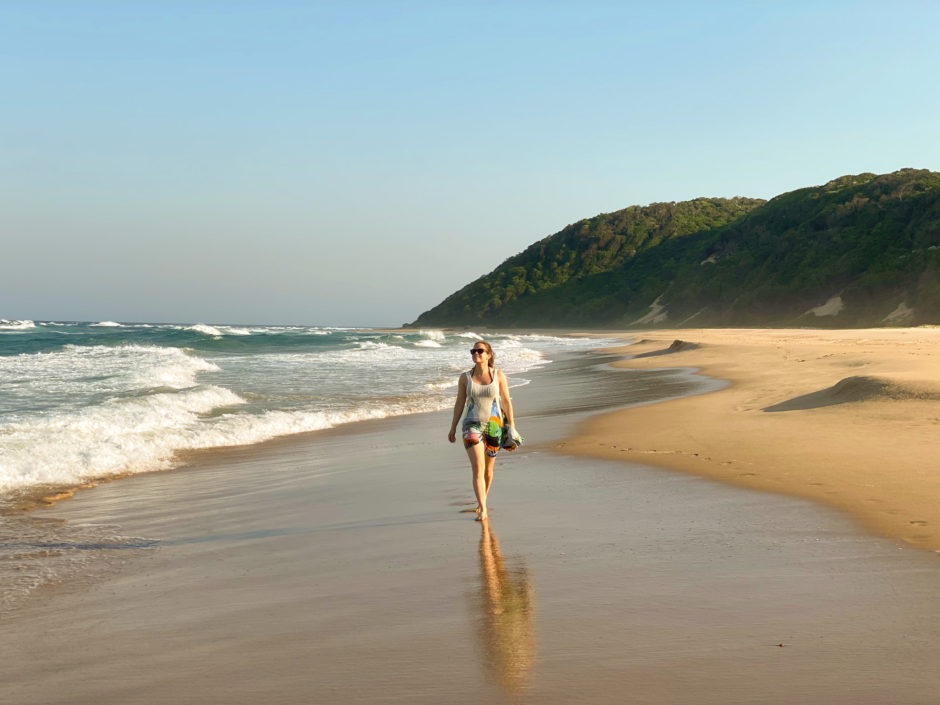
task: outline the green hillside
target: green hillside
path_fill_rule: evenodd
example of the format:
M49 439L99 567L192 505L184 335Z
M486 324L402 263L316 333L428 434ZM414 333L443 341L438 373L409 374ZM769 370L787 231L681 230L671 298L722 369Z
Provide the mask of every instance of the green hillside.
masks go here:
M634 206L615 212L580 221L532 245L521 253L508 259L492 272L469 284L420 317L416 324L440 324L511 320L520 304L528 311L533 300L541 300L537 295L554 289L562 301L567 291L577 284L600 274L619 270L639 253L654 249L664 241L684 237L723 225L742 216L765 201L757 199L703 199L679 203L657 203L644 207Z
M703 199L630 208L581 221L533 245L421 315L413 325L511 325L515 326L788 325L852 326L940 322L940 174L924 170L906 169L886 175L865 174L841 177L822 186L799 189L765 202L755 199Z

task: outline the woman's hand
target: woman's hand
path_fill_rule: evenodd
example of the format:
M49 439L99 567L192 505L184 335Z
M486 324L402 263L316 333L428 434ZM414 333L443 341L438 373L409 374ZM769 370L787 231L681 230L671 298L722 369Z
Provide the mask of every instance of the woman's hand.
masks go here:
M448 439L450 443L455 443L456 439L456 431L455 429L451 429L448 435Z

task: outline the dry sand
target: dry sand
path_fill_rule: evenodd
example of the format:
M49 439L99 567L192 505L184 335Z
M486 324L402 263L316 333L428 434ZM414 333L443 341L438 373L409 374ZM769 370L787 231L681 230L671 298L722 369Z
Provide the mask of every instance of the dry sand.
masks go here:
M739 330L717 329L658 331L630 335L640 343L621 350L634 358L618 364L643 369L677 366L699 368L706 374L732 382L722 391L641 408L624 409L589 421L576 439L558 445L565 451L600 457L627 459L699 474L737 485L809 498L849 512L871 530L921 548L940 549L940 327L898 329L832 330ZM686 344L672 346L678 338Z
M602 356L559 362L513 393L527 447L498 461L488 531L462 510L474 505L466 456L444 439L451 412L361 423L339 430L195 456L188 467L105 483L32 516L63 523L63 536L34 550L108 555L110 572L51 588L0 617L0 703L22 705L278 705L399 703L410 705L452 703L775 705L934 705L940 686L935 647L940 631L940 563L935 555L863 533L851 519L818 504L634 464L545 452L578 416L625 396L624 383L678 392L689 384L685 375L610 370ZM672 403L639 409L654 414ZM695 400L722 399L722 391ZM122 540L88 538L116 534Z

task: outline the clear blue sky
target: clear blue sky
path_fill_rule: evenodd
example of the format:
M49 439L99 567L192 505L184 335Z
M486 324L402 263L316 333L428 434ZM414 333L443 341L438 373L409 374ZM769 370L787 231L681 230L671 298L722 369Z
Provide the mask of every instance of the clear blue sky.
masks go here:
M0 0L0 238L4 261L0 285L0 318L399 325L537 240L579 219L633 205L706 196L772 196L850 173L893 171L904 166L940 170L939 2L448 2L117 0Z

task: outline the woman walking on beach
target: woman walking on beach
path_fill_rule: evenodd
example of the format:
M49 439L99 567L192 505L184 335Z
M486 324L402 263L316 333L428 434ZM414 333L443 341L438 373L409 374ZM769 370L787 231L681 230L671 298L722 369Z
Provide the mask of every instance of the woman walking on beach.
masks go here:
M474 365L473 369L460 376L452 423L448 437L451 443L455 443L457 425L465 408L466 412L462 427L463 442L471 464L473 487L478 503L478 520L482 521L488 519L487 496L492 484L495 459L504 437L512 438L514 415L505 374L495 368L495 356L489 343L477 340L470 350ZM502 421L505 414L506 428Z

